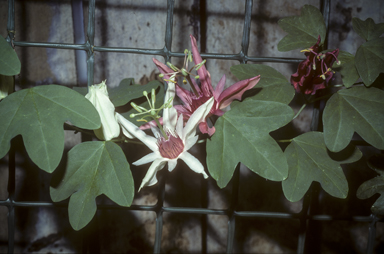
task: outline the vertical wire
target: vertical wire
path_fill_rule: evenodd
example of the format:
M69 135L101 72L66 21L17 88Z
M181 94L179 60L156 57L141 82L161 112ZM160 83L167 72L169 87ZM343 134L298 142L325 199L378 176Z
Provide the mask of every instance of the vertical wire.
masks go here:
M156 222L155 237L154 248L153 253L161 253L161 244L163 225L163 206L165 194L165 179L163 176L160 180L159 192L156 211ZM164 56L165 58L165 62L169 62L171 58L171 48L172 44L173 24L174 4L174 0L167 0L167 15L166 22L165 41L165 45L163 49ZM164 91L166 91L168 83L164 82Z
M233 251L234 242L235 234L235 222L236 224L235 210L237 206L238 201L239 185L240 165L240 163L237 164L232 180L232 193L231 197L230 206L228 209L228 215L229 219L228 224L227 247L227 249L226 253L232 253Z
M366 253L368 254L372 254L376 236L376 224L378 220L377 216L373 214L371 214L372 221L371 222L368 228L369 232L368 236L367 249Z
M165 54L165 62L169 62L171 58L170 54L172 43L173 23L174 4L174 0L168 0L167 3L167 15L166 24L165 41L165 45L163 50Z
M251 18L252 12L253 0L246 0L245 7L245 11L244 24L242 41L241 46L241 50L240 54L242 59L240 63L245 64L247 61L247 57L249 45L250 37Z
M163 228L163 208L165 193L165 180L164 173L161 177L160 181L158 199L156 206L156 223L155 236L154 249L153 253L160 253L161 249L162 230Z
M84 25L83 6L83 0L71 0L72 11L72 15L74 34L74 43L76 44L85 43ZM77 85L83 86L87 84L87 64L86 66L87 53L82 50L75 50L75 58L77 78Z
M8 168L9 172L8 177L8 185L7 189L8 193L8 203L9 201L8 210L8 216L7 220L8 226L8 253L14 253L14 246L15 224L14 196L15 192L16 178L15 173L16 169L15 156L15 142L16 141L12 140L10 150L8 154ZM15 5L14 0L8 0L8 13L7 26L8 34L7 39L11 46L13 45L13 40L15 36Z
M319 185L315 184L312 184L303 202L303 206L300 224L301 232L302 233L301 238L299 235L299 244L298 253L303 253L313 244L308 244L307 238L306 236L310 234L313 228L312 221L308 221L307 216L312 213L315 208L318 204ZM310 129L312 131L316 131L321 130L321 113L322 101L316 101L314 104ZM330 0L320 0L320 10L324 18L326 29L326 37L324 43L325 48L327 48L328 40L328 34L330 11ZM304 201L307 207L304 208ZM305 215L305 221L303 220Z
M94 54L93 49L94 45L95 25L95 0L91 0L89 1L88 12L88 20L87 35L88 39L86 43L86 45L88 49L87 72L88 86L90 86L94 84Z

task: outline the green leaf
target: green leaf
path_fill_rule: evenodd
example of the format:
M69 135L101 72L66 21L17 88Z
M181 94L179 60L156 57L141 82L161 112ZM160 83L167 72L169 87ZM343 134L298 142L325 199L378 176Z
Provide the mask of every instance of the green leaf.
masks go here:
M149 85L154 86L152 85L156 85L154 88L159 91L156 93L156 97L155 108L159 108L163 105L165 92L164 91L164 87L160 82L156 81L152 81L145 85L145 86ZM134 114L138 113L135 109L131 108L126 112L120 114L124 116L124 117L128 119L133 123L138 126L140 126L146 122L139 121L141 122L136 121L142 118L140 117L142 116L137 116L133 118L130 118L130 116L133 112ZM150 108L148 102L145 97L140 100L136 100L135 103L140 106L148 109ZM150 90L147 90L149 94L150 94ZM159 90L158 86L160 86Z
M374 20L372 18L368 18L364 21L356 17L352 19L352 24L353 28L357 34L367 41L378 38L384 33L384 23L375 24Z
M373 87L369 88L363 87L351 87L353 88L340 90L329 99L326 104L323 115L324 129L325 143L330 150L336 152L342 150L349 144L354 132L357 132L366 142L379 149L384 149L384 92L381 90Z
M64 122L69 121L73 124L81 128L90 129L96 129L100 127L100 121L99 116L95 108L89 101L79 94L71 89L62 86L54 85L45 85L27 89L21 90L8 96L0 102L0 159L8 152L10 145L10 140L17 135L21 134L28 154L34 163L42 169L48 172L53 172L57 166L61 159L64 147L64 135L63 126Z
M251 98L255 99L274 101L283 103L287 104L293 99L295 92L292 86L282 74L273 68L269 66L261 64L242 64L238 65L231 66L231 71L239 80L243 80L251 78L260 75L260 80L255 88L264 88L255 96Z
M338 56L338 60L342 63L338 66L336 61L333 65L333 69L336 71L340 72L343 82L344 86L348 88L350 87L358 80L359 76L355 64L355 56L345 51L340 51Z
M279 26L286 32L289 33L278 44L278 51L288 51L300 48L307 48L314 45L317 42L319 34L321 37L321 44L323 44L326 36L326 30L325 23L323 17L321 13L316 7L309 5L305 5L301 10L301 16L296 16L284 18L278 21Z
M110 141L95 141L93 142L86 142L79 144L70 150L68 154L68 162L65 173L61 182L56 188L50 187L50 193L51 197L54 202L59 202L71 196L68 207L70 224L75 230L79 230L87 225L96 213L96 197L103 193L113 201L122 206L130 206L134 196L134 184L129 165L123 152L119 146Z
M360 46L357 50L355 58L356 67L359 74L361 78L366 86L370 86L376 79L380 73L384 72L384 38L378 38L366 42Z
M324 190L332 196L340 198L346 198L348 193L348 183L340 165L340 164L349 163L359 160L362 155L359 149L355 148L351 156L343 161L338 161L332 160L328 154L324 141L323 133L319 132L307 132L293 139L290 145L286 148L285 153L289 167L289 174L287 179L282 184L284 194L289 201L294 202L299 201L305 194L313 181L319 182Z
M369 180L365 182L358 188L357 193L357 197L360 199L365 199L369 198L378 193L380 196L372 206L371 209L372 212L377 215L384 215L384 176L382 175Z
M134 80L132 79L123 79L120 83L118 87L113 88L109 90L109 95L111 100L115 106L116 107L122 106L134 99L139 98L143 96L143 92L146 91L150 94L152 89L156 89L160 86L163 85L158 81L152 81L148 83L145 85L134 85Z
M20 61L15 51L14 50L2 36L0 36L0 74L2 75L11 76L16 75L20 73L21 65Z
M207 140L207 161L208 169L212 177L216 180L219 187L224 188L232 178L236 165L241 162L254 172L267 179L276 181L280 181L286 178L288 169L286 160L280 147L268 133L283 126L292 120L293 112L291 108L285 104L277 102L247 99L238 104L219 118L215 125L216 131L211 140Z

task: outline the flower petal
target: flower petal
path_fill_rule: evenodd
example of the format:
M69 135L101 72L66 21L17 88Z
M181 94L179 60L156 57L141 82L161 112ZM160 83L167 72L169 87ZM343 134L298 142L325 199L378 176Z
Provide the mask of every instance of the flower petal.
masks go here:
M177 96L181 99L184 104L185 108L191 111L191 107L190 106L192 103L192 98L193 94L189 91L183 88L178 85L176 85L176 92Z
M217 108L222 109L226 107L231 104L231 103L234 99L241 100L241 98L244 92L252 88L258 83L260 79L260 75L257 76L250 79L240 81L229 87L223 91L218 100L219 107Z
M160 170L165 166L166 162L162 157L161 159L157 159L152 163L145 176L140 186L139 191L144 187L147 186L151 186L157 183L156 173Z
M186 151L190 149L194 144L196 144L197 141L199 137L198 135L191 137L186 140L185 142L184 151Z
M203 174L204 178L207 179L208 177L204 170L204 167L200 161L189 153L188 152L184 152L178 157L181 159L189 166L191 170L195 171L197 173Z
M135 125L118 113L116 113L117 119L121 126L125 135L128 134L137 138L142 141L145 145L153 151L158 151L157 140L157 139L153 137L148 135L143 131Z
M177 164L177 159L171 159L173 160L169 160L168 163L168 168L169 172L173 171Z
M183 140L185 140L193 136L195 136L196 132L196 128L199 123L203 121L205 121L206 116L208 115L214 103L214 97L212 97L199 107L194 112L190 117L183 130L183 134L179 137Z
M197 70L199 77L199 78L201 85L201 89L206 97L211 97L213 93L213 89L212 87L211 80L206 69L205 65L203 65ZM193 58L196 65L202 62L202 59L198 50L197 45L196 39L191 35L190 35L192 47Z
M174 71L171 69L166 65L154 58L153 57L153 61L161 73L164 74L164 76L165 79L169 79L170 77L170 75L165 75L165 74L173 73Z
M163 128L166 130L174 130L177 122L177 113L176 109L172 106L172 107L163 109ZM174 98L175 96L175 84L172 82L168 82L168 87L165 96L164 101L167 102L170 98ZM173 101L172 104L173 106Z
M146 155L140 159L132 163L133 165L138 166L146 164L151 162L157 159L162 158L162 157L158 151L154 152L153 152Z
M176 129L175 129L177 134L180 135L181 132L182 134L183 129L183 125L184 121L183 116L181 113L178 118L177 125L176 124Z
M212 136L215 132L215 127L213 126L214 127L209 127L206 121L205 122L201 122L199 125L199 129L203 134L207 134L206 133L210 136Z
M226 80L226 76L224 74L223 76L218 83L215 88L215 90L213 94L213 95L218 102L218 100L219 98L224 89L225 84Z

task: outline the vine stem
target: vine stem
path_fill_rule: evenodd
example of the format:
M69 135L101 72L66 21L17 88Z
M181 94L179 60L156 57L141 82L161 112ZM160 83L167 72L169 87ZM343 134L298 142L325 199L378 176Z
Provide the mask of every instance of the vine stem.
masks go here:
M307 105L308 104L303 104L301 108L300 109L293 118L292 120L298 117L298 116L303 110Z

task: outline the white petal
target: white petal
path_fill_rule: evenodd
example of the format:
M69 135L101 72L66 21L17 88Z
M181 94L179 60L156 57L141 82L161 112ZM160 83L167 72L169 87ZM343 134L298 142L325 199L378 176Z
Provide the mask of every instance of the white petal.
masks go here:
M173 107L169 108L167 108L163 109L163 128L166 130L175 130L177 119L177 112L175 108ZM168 82L168 87L165 96L164 100L166 103L169 99L170 98L175 97L175 84L172 82ZM173 106L173 101L172 104Z
M199 173L203 174L204 178L207 179L208 177L209 176L205 173L204 168L200 161L189 153L188 152L184 152L178 157L181 159L194 171L197 173Z
M155 137L155 138L159 139L158 138L162 137L162 135L159 129L160 128L155 127L157 126L155 125L151 122L149 122L149 123L151 130Z
M194 112L190 117L183 130L182 140L185 140L193 136L195 136L196 132L196 128L199 123L202 122L209 113L214 103L214 97L212 97L198 108Z
M176 132L179 136L179 138L181 134L182 136L183 126L183 116L181 113L178 118L177 124L176 127Z
M99 114L101 122L101 128L94 133L98 136L98 138L106 140L110 140L116 137L120 134L120 127L116 120L115 115L115 108L113 104L110 100L108 96L108 91L107 93L105 82L100 83L102 84L94 85L89 87L89 91L85 96L94 106Z
M196 145L197 139L198 141L199 136L196 135L196 136L189 138L185 141L185 145L184 150L185 151L189 150L195 143Z
M168 168L169 172L174 171L172 170L176 167L177 163L177 159L171 159L173 160L169 160L168 163Z
M146 174L140 186L139 191L145 186L151 186L157 183L156 173L163 168L166 163L167 162L162 159L156 159L151 165Z
M153 137L148 135L143 131L135 125L118 113L116 113L116 116L118 121L123 129L123 133L127 132L131 135L137 138L142 141L145 145L153 151L158 151L158 147L156 143L157 139Z
M149 154L148 154L140 159L132 163L133 165L138 166L149 163L157 159L162 158L162 157L159 152L154 152Z

